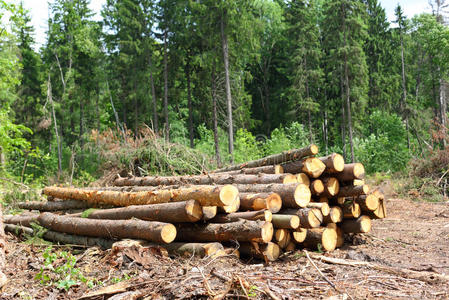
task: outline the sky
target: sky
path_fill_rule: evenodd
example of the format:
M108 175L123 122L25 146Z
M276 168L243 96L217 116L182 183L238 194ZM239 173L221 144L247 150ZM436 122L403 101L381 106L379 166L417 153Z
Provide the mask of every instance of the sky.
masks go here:
M45 33L47 30L48 6L48 1L52 2L54 0L22 0L24 4L25 8L29 10L32 18L32 23L35 29L36 48L38 48L45 43ZM394 20L394 9L398 3L400 3L406 16L410 18L417 14L424 12L431 12L431 10L427 0L381 0L379 1L386 10L387 16L389 21ZM89 7L96 13L95 18L97 20L101 19L100 11L106 0L91 0ZM19 0L11 0L12 3L19 3Z

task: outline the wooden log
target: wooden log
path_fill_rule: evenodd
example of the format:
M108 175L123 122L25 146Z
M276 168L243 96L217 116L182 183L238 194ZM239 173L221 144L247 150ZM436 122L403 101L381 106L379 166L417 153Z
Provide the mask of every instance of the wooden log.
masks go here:
M329 205L329 200L327 196L320 196L318 200L318 202L323 203L328 203Z
M240 199L240 210L257 210L268 209L273 213L277 213L282 207L282 200L280 196L276 193L239 193Z
M307 235L303 243L304 247L312 249L317 249L321 248L321 250L328 251L332 251L336 248L337 242L337 234L335 229L327 227L321 227L319 228L315 228L307 230Z
M330 208L329 214L328 216L324 216L323 221L325 223L338 223L342 221L343 219L343 212L340 206L333 206L331 207Z
M324 192L324 187L323 183L320 179L316 179L312 181L310 185L310 190L313 196L318 196Z
M320 210L321 209L311 208L304 208L300 209L284 209L279 212L282 214L287 214L296 215L299 217L300 221L300 226L304 228L315 228L320 226L320 225L323 221L323 216Z
M363 215L356 219L350 219L344 220L341 224L341 228L343 232L348 233L366 233L370 231L371 229L371 219L367 216Z
M359 204L362 211L373 211L377 209L379 205L380 201L378 197L377 198L374 194L371 194L367 195L361 195L356 198L355 197L355 202Z
M333 206L335 205L342 206L346 201L346 197L331 197L333 198L329 198L328 201L329 205Z
M6 224L5 222L4 227L4 231L7 232L11 233L17 236L27 235L29 236L33 235L34 232L32 228L20 225L10 224Z
M227 213L231 213L236 212L239 210L240 206L240 197L237 197L236 201L234 201L234 203L230 205L219 207L217 207L218 211L218 212Z
M122 220L135 218L150 221L157 221L170 223L185 222L197 222L203 218L202 208L198 202L194 200L190 200L188 201L176 202L147 205L137 205L108 209L94 210L88 213L85 217L92 219L99 219Z
M301 228L296 229L291 232L294 241L296 242L294 243L300 243L304 242L305 238L306 238L308 229L299 227Z
M230 174L234 175L239 174L258 174L262 173L267 174L280 174L284 173L283 169L281 165L277 164L278 165L271 165L252 168L245 168L243 169L224 172L215 172L215 171L212 173L223 174Z
M298 183L302 183L308 186L310 185L310 180L308 176L306 175L308 174L303 173L299 173L295 176L297 176L297 181Z
M270 222L256 221L252 221L241 219L240 221L220 224L211 223L207 224L177 224L178 232L176 240L178 241L201 242L212 242L216 241L220 242L233 241L233 240L242 241L267 242L271 240L273 233L273 227Z
M198 256L202 258L206 257L210 257L223 256L224 254L224 248L222 244L217 242L207 243L192 243L174 242L169 244L162 246L167 250L169 254L175 254L184 257Z
M381 199L379 199L379 206L373 211L368 211L362 212L366 215L373 219L381 219L386 218L387 213L386 212L385 200Z
M361 212L360 205L354 201L346 201L342 207L343 215L343 216L345 219L350 218L358 218L361 214Z
M208 222L213 223L222 223L235 222L240 220L238 219L243 219L250 220L254 221L259 220L267 222L271 222L272 220L272 213L268 210L259 210L259 211L237 212L226 214L220 214L215 217Z
M208 221L213 218L217 215L217 210L218 212L217 206L202 206L202 216L203 214L202 220L204 221Z
M22 209L34 210L38 210L42 212L47 211L57 211L77 209L85 209L90 207L87 202L76 200L65 200L61 201L34 201L24 202L18 203L18 207Z
M295 215L294 215L293 215L274 214L273 216L272 214L272 223L274 228L287 229L295 229L299 227L300 223L299 217Z
M307 175L312 178L318 178L324 171L326 167L324 163L317 158L311 157L305 159L286 163L282 165L284 172L294 174L303 172Z
M277 243L278 242L282 240L286 239L286 235L289 234L290 231L287 229L275 229L273 237L273 241Z
M37 225L37 219L39 216L39 214L23 214L19 215L4 215L3 218L3 222L7 224L21 225L27 227L31 227L31 223L36 223Z
M246 168L253 168L263 166L280 164L281 163L300 159L307 156L316 155L318 152L318 147L313 144L306 147L299 149L294 149L277 154L274 154L260 159L247 162L240 164L227 167L213 171L216 173L219 172L224 172Z
M271 192L276 193L281 197L282 201L282 207L289 207L293 208L302 207L306 207L310 201L311 197L311 193L309 187L303 184L274 184L262 185L257 184L253 185L234 185L240 192L247 193L255 192L258 193L267 193Z
M350 164L345 164L344 167L343 171L339 172L332 172L329 170L325 170L324 172L325 174L329 174L335 177L341 182L347 182L352 181L355 179L364 179L365 175L365 170L363 164L359 163L352 163Z
M355 179L351 182L349 182L353 184L351 185L357 186L361 185L365 185L365 180L363 179Z
M7 246L3 223L3 212L2 205L0 202L0 289L8 283L8 279L6 275L3 272L6 266L6 257L5 250Z
M369 186L367 185L363 185L359 186L344 186L340 188L338 195L338 197L350 197L368 194L369 190Z
M285 234L284 233L283 238L278 241L277 242L277 243L281 249L285 249L291 241L291 234L289 230L287 230Z
M330 212L330 208L327 202L310 202L307 206L307 208L315 208L320 210L323 216L323 217L328 216Z
M284 251L287 252L291 252L295 250L296 249L296 245L294 241L293 243L292 239L286 247L285 247Z
M322 178L322 180L324 187L324 194L328 197L333 197L337 195L339 193L340 187L339 181L334 177L324 177L326 178Z
M240 247L239 250L242 256L258 258L267 262L269 261L273 261L277 260L281 253L280 247L276 243L268 242L264 244L246 243L240 243Z
M233 185L226 185L221 187L211 186L194 186L175 189L171 189L155 190L143 192L127 192L103 191L87 190L71 188L49 187L44 188L43 192L44 194L67 200L72 199L86 201L89 203L102 203L120 206L151 204L173 202L177 202L189 200L197 200L203 206L228 206L233 204L237 201L238 191Z
M71 234L115 239L120 238L134 238L147 240L160 243L170 243L176 238L176 229L172 224L159 222L154 222L138 220L102 220L71 217L55 215L51 213L45 212L38 217L39 224L44 227L51 230Z
M337 238L336 248L339 248L343 246L344 244L344 234L342 230L338 227L336 223L330 223L325 227L331 228L335 230L336 230Z
M327 173L335 173L342 172L344 169L345 164L344 163L344 159L342 155L335 153L333 153L329 155L324 157L320 157L319 159L325 164Z

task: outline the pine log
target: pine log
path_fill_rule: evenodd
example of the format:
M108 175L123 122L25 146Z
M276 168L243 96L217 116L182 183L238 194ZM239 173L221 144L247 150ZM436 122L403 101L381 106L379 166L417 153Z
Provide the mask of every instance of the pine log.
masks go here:
M23 214L19 215L4 215L3 218L3 222L7 224L21 225L27 227L31 227L31 223L36 223L37 225L37 219L39 216L39 214Z
M258 258L267 262L269 261L273 261L277 260L281 253L280 247L276 243L268 242L264 244L250 243L240 243L240 246L239 250L242 256Z
M281 165L277 164L278 165L271 165L252 168L243 168L243 169L224 172L215 172L213 173L222 174L230 174L234 175L239 174L258 174L262 173L267 174L280 174L284 173L283 169Z
M270 241L273 235L273 227L270 222L256 221L252 221L241 219L240 221L220 224L211 223L207 224L178 224L178 233L176 239L178 241L205 242L212 242L216 241L220 242L233 241L233 240L242 241L266 242Z
M302 183L308 186L310 185L310 180L308 176L306 175L308 174L303 173L299 173L295 176L297 176L297 181L298 183Z
M325 227L331 228L335 230L336 230L337 238L336 248L340 248L341 247L344 245L344 234L340 227L338 227L336 223L330 223Z
M6 224L5 222L4 227L4 231L7 232L11 233L17 236L27 235L29 236L33 235L34 231L32 228L20 225L10 224Z
M368 194L369 190L369 186L367 185L363 185L359 186L344 186L340 188L338 195L338 197L351 197L355 196L364 195Z
M354 201L346 201L342 207L343 215L343 216L345 219L350 218L348 219L354 218L358 218L361 214L361 212L360 205Z
M294 215L293 215L274 214L273 216L272 214L272 223L274 228L287 229L295 229L299 227L300 223L299 217L295 215Z
M378 197L375 196L375 194L371 194L367 195L361 195L356 198L355 197L355 202L359 204L362 211L373 211L377 209L379 205L380 201Z
M76 209L85 209L90 207L87 202L76 200L65 200L61 201L36 201L22 202L18 204L18 207L22 209L34 210L38 210L42 212L47 211L58 211Z
M203 218L202 208L198 202L194 200L190 200L188 201L143 205L137 205L108 209L104 209L94 210L88 213L86 217L92 219L99 219L122 220L135 218L143 220L165 222L169 223L186 222L197 222Z
M7 245L3 223L3 212L2 205L0 202L0 289L8 283L8 279L6 275L3 272L6 266L6 259L5 250L7 246Z
M71 234L115 239L120 238L134 238L147 240L160 243L170 243L176 238L176 229L172 224L159 222L154 222L138 220L102 220L60 216L45 212L38 217L39 224L44 227L51 230Z
M324 163L317 158L311 157L305 159L282 164L285 173L290 173L294 174L303 172L307 175L312 178L318 178L324 171L326 167Z
M324 216L323 221L325 223L338 223L342 221L343 219L343 212L340 206L333 206L331 207L330 208L329 214L328 216Z
M328 203L329 205L329 200L327 196L320 196L318 200L318 202L323 203Z
M203 206L228 206L233 204L237 201L238 191L233 185L226 185L221 187L209 186L194 186L175 189L170 189L156 190L144 192L126 192L104 191L87 190L71 188L48 187L44 188L43 193L49 195L62 199L72 199L86 201L89 203L102 203L120 206L151 204L183 201L190 200L197 200Z
M240 197L237 197L237 199L233 204L225 206L219 207L217 207L218 211L218 212L225 213L233 213L238 211L240 207Z
M294 241L297 243L303 243L306 238L308 229L299 227L298 229L292 231L291 233Z
M365 180L363 179L355 179L352 181L352 185L357 186L361 185L365 185Z
M277 213L282 207L282 200L280 196L276 193L239 193L240 199L240 210L255 210L268 209L273 213Z
M291 252L295 250L296 249L296 245L295 242L291 241L290 241L288 245L285 247L284 251L287 252Z
M310 201L311 197L311 193L309 187L303 184L276 184L260 185L256 184L254 185L234 185L240 192L247 193L255 192L258 193L271 193L269 192L277 193L281 197L282 201L282 207L289 207L293 208L302 207L306 207Z
M324 192L324 187L323 183L320 179L316 179L312 181L310 185L310 190L313 196L318 196Z
M253 168L270 165L274 165L294 160L298 160L304 157L318 154L318 147L313 144L301 149L294 149L277 154L274 154L260 159L247 162L238 165L234 165L213 171L216 173L220 172L224 172L246 168Z
M333 197L337 195L339 193L340 187L339 181L334 177L324 177L326 178L322 178L322 180L324 187L324 194L328 197Z
M310 202L307 206L307 208L315 208L320 210L323 216L323 217L328 216L330 212L330 208L327 202Z
M281 249L285 249L291 241L291 234L289 230L286 231L286 232L278 242L277 240L277 243Z
M217 206L202 206L202 216L203 214L202 220L204 221L208 221L213 218L217 215L217 210L218 212Z
M320 248L325 251L332 251L336 248L337 242L337 234L335 229L326 227L321 227L319 228L315 228L307 230L307 235L303 243L304 247L312 249L318 249Z
M222 223L235 222L239 220L240 219L252 220L253 221L259 220L267 222L271 222L272 220L272 213L268 210L259 210L259 211L237 212L226 214L219 214L209 221L211 223Z
M373 219L381 219L386 218L386 211L385 200L381 199L379 199L379 206L373 211L368 211L362 212L366 215Z
M343 232L348 233L366 233L370 231L371 229L371 219L367 216L363 215L356 219L350 219L344 220L341 224L341 228Z
M300 221L300 226L304 228L315 228L320 226L320 225L323 221L323 216L320 210L321 209L311 208L304 208L300 209L284 209L279 212L282 214L287 214L296 215L299 217Z
M286 235L288 235L290 231L291 230L285 229L275 229L273 237L273 241L277 242L276 243L282 240L286 239Z
M345 164L344 163L344 159L342 155L335 153L333 153L325 157L320 157L319 159L325 164L327 173L335 173L342 172L344 169Z
M365 170L363 164L359 163L352 163L350 164L345 164L344 167L343 171L339 172L332 172L329 170L325 170L324 172L325 174L329 174L335 177L341 182L347 182L352 181L355 179L364 179L365 175Z
M213 257L222 256L225 254L223 245L217 242L207 243L192 243L174 242L163 246L167 251L169 253L173 255L174 254L184 257L198 256L202 258L207 257Z

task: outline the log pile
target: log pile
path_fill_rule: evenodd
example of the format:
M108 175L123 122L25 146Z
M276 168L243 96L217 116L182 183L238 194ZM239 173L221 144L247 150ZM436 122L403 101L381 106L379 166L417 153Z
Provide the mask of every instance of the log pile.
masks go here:
M113 186L90 188L47 187L42 192L48 197L48 202L19 204L21 208L40 211L39 213L16 216L4 216L5 227L7 231L25 234L32 234L31 223L35 222L49 230L43 237L57 241L70 241L74 244L87 240L92 245L112 245L113 241L127 239L144 240L148 247L161 247L168 253L183 255L221 255L229 253L222 245L238 245L240 255L259 258L269 261L276 260L282 252L303 248L331 251L344 245L345 236L370 232L372 219L386 218L385 198L379 190L371 191L364 181L365 172L362 163L345 164L343 157L336 153L323 157L317 157L318 149L314 144L301 149L296 149L246 163L225 168L201 175L128 177L116 177ZM88 209L79 213L70 213L74 209Z

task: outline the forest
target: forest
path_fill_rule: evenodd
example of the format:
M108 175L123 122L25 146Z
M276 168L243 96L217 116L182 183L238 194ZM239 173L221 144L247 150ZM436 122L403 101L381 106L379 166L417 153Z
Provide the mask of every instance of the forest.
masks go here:
M2 0L0 4L2 19L0 35L0 131L1 175L4 179L27 184L61 182L84 184L103 176L106 169L124 169L136 175L196 173L219 166L241 162L313 143L318 144L322 155L334 152L342 153L346 161L363 162L368 173L406 171L411 160L434 157L436 152L445 150L447 140L447 102L449 70L449 31L445 17L446 1L430 1L431 12L409 17L398 4L393 23L388 22L385 10L377 0L319 0L297 1L265 0L231 0L223 1L201 0L107 0L101 11L102 21L94 21L88 0L56 0L50 3L46 43L37 49L30 14L20 3L15 5ZM441 155L430 162L437 165L448 160Z

